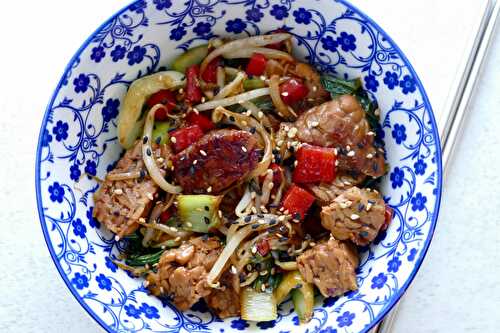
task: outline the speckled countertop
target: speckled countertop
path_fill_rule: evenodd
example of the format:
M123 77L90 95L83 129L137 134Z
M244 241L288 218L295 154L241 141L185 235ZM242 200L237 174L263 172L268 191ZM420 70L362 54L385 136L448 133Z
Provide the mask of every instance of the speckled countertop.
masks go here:
M11 3L0 12L0 29L2 36L0 95L0 154L2 161L0 168L1 181L0 192L0 249L2 269L0 273L0 332L95 332L102 331L73 298L63 283L50 259L40 228L36 211L34 187L34 160L36 144L42 112L66 62L93 28L97 26L119 7L114 1L89 0L85 2L60 2L53 14L40 15L49 8L45 2ZM500 137L498 129L500 122L500 34L497 30L470 107L470 116L465 122L462 137L457 141L458 148L446 179L439 221L432 244L420 271L404 299L394 326L394 332L416 333L425 332L498 332L497 322L500 317L500 193L500 178L497 173L500 162ZM51 36L47 40L39 36Z

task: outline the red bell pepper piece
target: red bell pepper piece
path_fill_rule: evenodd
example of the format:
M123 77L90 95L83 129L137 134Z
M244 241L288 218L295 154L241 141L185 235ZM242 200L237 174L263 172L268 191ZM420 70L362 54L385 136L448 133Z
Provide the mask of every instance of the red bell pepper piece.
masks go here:
M392 221L393 215L393 208L386 204L385 206L384 223L381 228L381 230L386 230L389 226L390 222Z
M215 128L215 124L212 122L210 118L204 115L194 112L189 112L186 117L186 121L191 125L197 125L205 132L209 131Z
M256 248L259 254L263 257L265 257L270 251L270 247L269 243L267 239L263 239L256 244Z
M190 146L192 144L200 139L204 134L200 126L196 125L192 125L186 127L180 128L171 132L170 135L173 146L175 152L179 152Z
M298 102L305 98L309 94L309 90L305 84L299 79L292 78L280 85L280 91L281 97L284 103L288 105Z
M211 83L216 83L217 81L217 67L219 67L220 63L220 57L217 57L211 61L207 66L203 73L201 75L202 79L206 82Z
M199 65L193 65L186 70L186 86L185 90L186 94L186 101L193 103L197 103L201 102L202 97L202 93L199 82L198 78L199 72Z
M173 213L173 212L169 209L160 214L159 219L160 219L160 223L165 224L166 224L171 217L172 217Z
M282 202L282 206L284 210L289 212L292 216L298 213L301 217L303 219L307 211L311 206L315 200L314 196L308 192L297 185L293 184L286 193Z
M263 74L265 70L267 61L266 57L262 54L258 53L254 53L251 57L247 65L246 70L247 74L251 75L258 76Z
M334 149L306 145L304 145L297 151L296 156L297 164L293 173L293 181L297 183L331 182L335 179L335 165L336 157Z
M169 90L160 90L154 94L147 100L146 105L150 108L158 104L164 105L165 107L156 111L155 116L155 120L164 121L168 120L167 114L174 109L176 105L176 100L174 94Z

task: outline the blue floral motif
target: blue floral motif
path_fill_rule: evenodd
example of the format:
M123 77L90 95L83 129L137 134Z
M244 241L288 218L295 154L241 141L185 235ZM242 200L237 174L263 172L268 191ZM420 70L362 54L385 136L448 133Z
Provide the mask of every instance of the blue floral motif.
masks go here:
M211 29L211 25L209 23L203 22L199 22L193 30L198 36L202 36L206 34L210 33Z
M392 136L396 141L397 144L400 144L407 139L406 130L405 126L401 124L394 124L394 128L392 132Z
M85 93L87 90L90 83L90 80L88 76L84 74L81 74L73 80L74 90L77 93Z
M148 305L149 304L143 303L142 303L140 308L138 309L141 311L145 314L146 318L153 319L158 318L156 319L160 318L159 313L158 315L158 310L156 307Z
M103 47L101 46L97 46L92 49L92 52L90 58L97 63L98 63L104 58L106 53L105 52Z
M79 181L81 174L80 168L75 164L73 164L70 168L70 178L76 182Z
M62 203L64 197L65 191L63 187L57 182L54 182L53 184L48 187L48 191L50 194L50 200L54 202Z
M67 139L68 137L68 131L69 127L67 123L62 121L58 120L55 126L53 127L52 132L54 134L57 141L61 141Z
M302 7L292 13L295 18L296 23L301 24L310 24L312 16L312 14L304 8Z
M355 314L348 311L347 311L337 318L338 325L340 328L343 327L352 325L352 322L355 317Z
M138 64L143 61L145 55L147 51L146 48L138 45L136 45L127 55L128 60L128 64L131 66L135 64Z
M402 89L402 92L405 94L411 93L415 92L416 88L416 84L413 78L409 75L405 75L403 78L403 79L399 84Z
M341 32L340 36L337 39L337 40L343 51L347 52L356 50L356 37L353 35L346 32Z
M226 26L226 30L227 32L231 32L237 34L243 32L246 27L247 26L245 22L238 18L235 18L237 19L227 21Z
M325 297L323 301L323 307L329 307L333 306L338 299L338 297Z
M371 90L369 91L377 92L377 89L379 85L379 83L373 75L368 75L364 77L365 85L366 89Z
M147 6L146 1L142 0L138 1L137 1L130 5L129 8L130 10L136 12L136 13L140 13L144 11L144 10Z
M97 173L96 166L97 168L96 162L91 160L88 160L84 169L85 172L85 174L86 172L90 179L90 176L95 176Z
M74 236L78 236L83 239L84 238L85 238L86 233L86 229L85 224L84 226L81 220L82 219L77 218L72 222L73 232L76 235Z
M96 228L99 229L100 227L100 222L95 219L93 215L93 207L89 207L89 208L86 213L86 216L89 222L89 224L92 228Z
M387 264L388 268L388 272L391 272L396 273L401 265L402 262L401 261L398 257L399 256L394 256Z
M322 45L323 48L330 51L334 52L337 50L338 44L337 40L334 40L331 36L327 36L321 39Z
M412 209L414 211L421 211L425 209L425 205L427 201L427 197L421 194L423 193L419 192L411 199Z
M394 88L394 87L398 86L399 80L398 81L398 76L397 74L393 72L387 71L383 80L384 84L386 84L389 89L393 90Z
M270 321L259 322L256 324L260 329L264 330L275 327L276 323L276 321L274 320Z
M379 289L383 288L383 287L387 281L387 276L383 273L379 273L378 275L373 277L371 281L372 281L371 288L374 289Z
M81 274L77 272L71 280L71 282L76 288L81 290L82 289L87 288L89 285L87 276Z
M156 9L159 10L167 9L171 7L172 6L172 2L169 0L153 0L153 2L156 6Z
M105 258L105 263L106 267L112 271L112 272L116 272L117 270L117 265L108 257Z
M294 317L293 315L292 322L295 326L299 326L300 325L300 321L297 315L295 315Z
M114 99L110 98L111 99L107 99L106 103L102 110L102 112L103 118L105 122L108 122L115 118L118 115L120 102L118 99Z
M128 316L131 317L138 319L140 318L142 311L134 306L133 304L128 304L130 305L125 305L124 308Z
M391 184L393 189L395 189L402 186L403 185L404 175L404 171L398 167L395 167L393 171L393 172L390 173L390 178Z
M249 21L258 22L262 21L261 20L264 15L257 7L253 7L255 8L248 9L246 12L246 19Z
M418 175L424 175L425 173L426 167L427 169L427 164L421 159L414 163L415 174Z
M273 5L271 10L270 13L273 16L278 20L282 20L287 17L289 16L288 10L287 7L280 5L275 5L277 4Z
M170 37L168 37L172 40L178 41L182 39L185 34L187 33L183 26L180 26L176 28L171 30Z
M240 318L231 321L231 328L232 328L243 331L245 328L249 327L249 325L246 320Z
M112 287L112 283L110 279L108 278L103 274L99 274L95 279L97 281L99 289L106 290L110 291Z
M112 59L113 62L117 62L125 57L127 50L126 48L120 45L116 45L114 49L110 52Z
M416 250L418 249L412 248L410 251L410 252L407 258L409 262L415 261L414 260L418 251Z
M320 330L319 333L337 333L337 330L331 327L327 327L327 328Z
M45 147L49 146L49 143L52 142L52 137L47 129L46 128L43 130L42 139L42 146Z

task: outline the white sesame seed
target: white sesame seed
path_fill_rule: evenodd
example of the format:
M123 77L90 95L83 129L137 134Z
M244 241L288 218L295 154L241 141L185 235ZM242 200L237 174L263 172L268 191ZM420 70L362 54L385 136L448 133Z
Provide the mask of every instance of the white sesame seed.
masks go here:
M366 211L369 211L371 209L372 205L371 203L368 203L366 207Z
M366 158L370 159L373 158L373 154L370 153L366 155Z
M254 199L256 198L256 192L251 192L251 198Z
M192 164L195 165L196 165L198 161L195 159Z
M359 219L360 216L356 214L353 214L350 216L351 220L355 220Z
M284 142L283 140L278 140L277 142L277 146L281 146Z
M170 227L170 230L174 232L177 232L178 230L178 229L174 227Z
M348 152L347 155L347 156L351 157L355 156L355 152L356 151L352 150Z
M338 166L339 165L339 161L337 160L335 160L335 166Z
M350 145L347 145L346 148L347 151L350 151L351 149Z
M268 185L268 188L271 189L274 187L274 183L272 182L271 181Z
M254 215L255 213L256 215L257 211L256 207L251 207L251 211Z
M249 124L244 120L241 121L242 126L246 126Z
M207 99L203 96L201 99L201 103L204 103L206 100Z
M233 264L230 269L231 273L233 274L237 274L237 270L235 266Z
M208 194L209 193L212 192L212 186L209 186L207 189Z
M170 139L172 143L176 143L176 137L172 136Z
M242 100L238 101L238 104L243 104L244 102L245 101Z
M123 194L123 190L119 188L115 189L113 192L115 193L113 194L119 195Z
M117 235L115 235L114 239L117 243L120 239L121 238Z
M380 115L380 110L378 109L377 108L374 112L375 115L378 116Z
M154 200L153 194L148 192L146 195L149 200Z
M174 165L173 165L169 168L173 171L175 170L175 169Z
M313 92L316 92L318 88L316 87L318 86L313 86L312 88Z
M159 163L163 163L164 161L165 160L161 157L157 159L158 164Z
M145 223L146 222L145 218L141 217L137 220L141 223Z
M201 150L199 151L202 156L207 156L207 153L203 150Z
M263 284L261 286L261 291L264 292L266 288L266 286L267 285Z
M294 162L294 167L297 167L298 163L298 162L296 159Z
M197 114L199 114L199 113L198 109L194 108L191 110Z
M252 115L252 111L251 110L247 110L245 113L246 116L251 116Z
M257 116L259 119L263 118L264 115L262 111L259 111L257 115Z
M241 149L243 152L247 152L247 148L243 146L242 145Z
M181 239L181 237L179 236L174 239L175 242L179 242Z
M319 122L317 121L313 121L309 123L309 127L317 127L319 124Z
M146 279L143 283L144 288L145 287L148 287L149 283L148 279L147 281Z
M183 88L181 88L178 90L179 94L183 94L184 91Z
M166 247L167 246L163 245L162 244L161 249L166 249Z
M281 95L285 97L288 96L288 92L282 92Z
M220 210L218 210L218 214L219 218L222 218L223 216L223 212Z
M254 255L257 251L257 250L256 246L252 246L251 251Z
M266 76L262 75L260 77L261 80L265 81L267 78Z
M334 150L335 155L338 155L338 151L337 148L332 149Z
M372 131L370 131L366 133L368 134L366 135L370 136L374 136L376 134Z
M193 226L191 222L186 222L186 226L189 228L191 228Z

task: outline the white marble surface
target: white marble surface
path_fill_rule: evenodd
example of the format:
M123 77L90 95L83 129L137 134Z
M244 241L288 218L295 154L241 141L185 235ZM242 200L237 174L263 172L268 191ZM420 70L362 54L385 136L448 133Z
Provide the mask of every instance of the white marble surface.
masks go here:
M2 269L0 273L0 332L97 332L101 330L73 298L63 283L50 259L40 228L35 206L34 179L34 157L40 121L48 99L67 61L90 32L121 6L114 1L88 0L84 2L59 2L57 6L48 2L11 2L0 11L0 28L2 32L0 96L0 155L3 159L0 168L1 183L0 190L0 249ZM497 321L500 317L500 218L495 214L500 206L499 178L496 173L500 163L498 125L500 121L500 35L497 30L483 73L471 104L471 116L466 120L463 137L458 141L459 148L453 162L446 182L439 222L430 250L418 275L404 300L397 319L394 332L498 332ZM53 15L42 15L52 6ZM49 42L40 36L51 36ZM409 13L406 6L401 12Z

